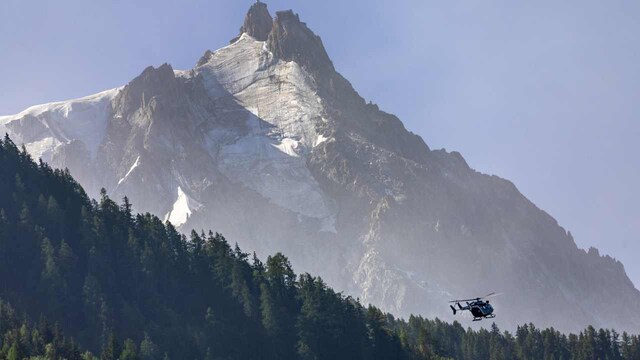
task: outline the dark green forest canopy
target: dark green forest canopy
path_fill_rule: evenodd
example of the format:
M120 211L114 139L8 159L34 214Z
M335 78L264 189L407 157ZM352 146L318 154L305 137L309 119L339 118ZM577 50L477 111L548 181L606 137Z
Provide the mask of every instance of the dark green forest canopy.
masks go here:
M608 330L589 328L577 335L563 335L552 329L541 330L530 324L519 327L515 334L500 331L494 326L489 330L465 330L460 324L410 317L408 321L396 319L372 306L364 307L357 300L333 291L319 278L308 274L296 275L285 255L275 254L263 262L233 246L220 234L192 232L188 239L171 225L150 214L133 214L127 198L119 204L108 198L104 190L99 201L91 200L67 171L55 170L44 163L35 163L25 151L17 148L9 137L0 142L0 325L0 359L42 358L47 359L359 359L640 359L639 337Z

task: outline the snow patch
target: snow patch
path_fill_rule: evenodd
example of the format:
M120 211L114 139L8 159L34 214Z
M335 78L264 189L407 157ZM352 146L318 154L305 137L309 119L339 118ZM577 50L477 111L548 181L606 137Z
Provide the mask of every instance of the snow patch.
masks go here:
M41 159L46 162L51 161L51 156L53 152L59 146L63 144L56 139L52 137L48 137L41 140L25 144L25 147L27 151L35 161L36 160Z
M77 99L33 106L15 115L5 116L0 117L0 130L8 132L10 136L16 135L16 142L34 150L31 156L38 157L47 156L53 153L55 147L77 140L81 141L89 151L92 158L96 156L97 150L105 135L107 125L111 112L111 102L122 87Z
M293 139L289 138L285 138L278 144L276 144L272 145L285 154L289 156L295 157L299 157L298 153L299 149L299 142Z
M249 133L222 147L220 151L220 170L227 178L233 182L239 183L257 192L275 204L305 217L321 220L322 231L335 231L335 219L331 205L331 200L325 196L320 187L306 166L306 160L303 155L306 154L305 145L297 140L271 133L269 129L260 127L260 121L256 116L250 115L246 121Z
M129 175L139 166L140 156L138 156L135 161L134 163L125 176L118 181L118 185L119 185L124 182Z
M191 70L174 70L174 75L177 77L179 77L187 79L191 78L192 72Z
M315 147L328 140L329 139L325 137L321 134L319 135L318 135L313 145L313 147Z
M198 210L201 206L200 204L189 197L179 186L177 190L177 200L174 202L172 210L165 216L165 221L170 221L174 226L178 227L185 224L189 218L192 214L192 211Z
M287 62L276 59L266 48L264 42L257 41L244 33L236 42L212 53L207 62L193 70L202 80L211 98L222 104L233 101L251 113L246 122L248 133L223 145L218 155L221 172L230 180L252 189L273 203L304 217L320 220L321 231L335 232L335 219L332 202L323 192L306 165L306 156L315 143L328 140L316 133L317 124L323 121L323 106L316 89L314 80L295 62ZM215 138L214 134L208 134L208 138Z

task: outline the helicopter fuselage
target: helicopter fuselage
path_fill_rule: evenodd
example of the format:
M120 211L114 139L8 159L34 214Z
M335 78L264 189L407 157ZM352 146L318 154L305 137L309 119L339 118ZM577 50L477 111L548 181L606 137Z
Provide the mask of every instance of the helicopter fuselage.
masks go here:
M463 311L467 310L471 312L473 316L473 321L478 321L484 318L493 318L497 315L494 314L494 309L487 298L503 294L493 292L483 297L472 298L461 300L455 300L449 301L450 305L454 315L459 311ZM465 302L467 306L462 306L460 302ZM456 307L452 304L455 303Z
M476 300L471 302L466 302L466 306L461 306L460 302L456 302L458 309L457 309L452 306L451 307L455 315L457 311L462 311L466 310L470 311L474 318L473 320L476 321L482 320L484 318L495 318L494 310L493 306L487 301L480 300Z
M478 301L473 303L469 304L470 311L474 317L475 318L492 317L496 315L492 315L494 310L492 306L487 302L482 301Z

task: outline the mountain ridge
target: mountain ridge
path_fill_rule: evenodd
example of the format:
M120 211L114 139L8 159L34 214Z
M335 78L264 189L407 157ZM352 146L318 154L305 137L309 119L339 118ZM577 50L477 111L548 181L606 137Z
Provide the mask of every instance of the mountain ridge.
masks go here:
M640 342L637 335L589 327L577 334L563 334L552 328L540 329L531 324L521 324L513 335L492 324L491 329L467 330L460 324L411 316L405 321L371 306L363 307L358 300L333 291L321 278L306 274L296 275L287 258L279 253L268 257L265 263L236 247L219 234L192 231L188 239L171 225L150 214L134 214L127 197L119 205L102 192L99 200L92 200L67 171L53 169L43 161L36 165L27 152L19 150L9 137L0 140L0 236L0 357L4 359L146 359L170 358L213 359L471 359L499 358L512 359L637 359L640 354Z

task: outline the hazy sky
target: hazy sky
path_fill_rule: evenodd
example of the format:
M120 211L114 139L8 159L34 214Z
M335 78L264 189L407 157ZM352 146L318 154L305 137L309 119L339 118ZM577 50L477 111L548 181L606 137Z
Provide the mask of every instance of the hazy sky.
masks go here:
M580 247L594 246L622 261L635 284L640 287L640 165L638 146L640 142L640 1L599 0L477 1L442 0L438 1L268 0L270 11L293 8L322 39L338 70L349 79L364 98L399 116L410 130L422 136L431 147L460 151L474 169L511 179L526 196L557 219L562 226L571 231ZM177 69L191 68L206 49L222 48L236 34L251 1L225 0L54 0L0 0L0 115L16 113L33 104L79 97L124 84L150 65L171 64Z

